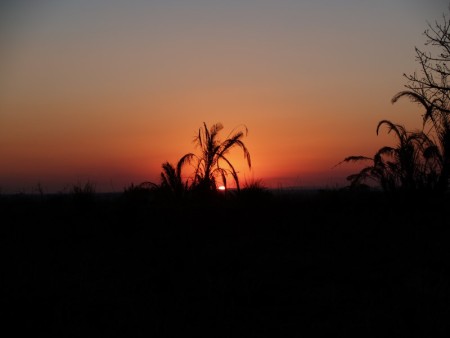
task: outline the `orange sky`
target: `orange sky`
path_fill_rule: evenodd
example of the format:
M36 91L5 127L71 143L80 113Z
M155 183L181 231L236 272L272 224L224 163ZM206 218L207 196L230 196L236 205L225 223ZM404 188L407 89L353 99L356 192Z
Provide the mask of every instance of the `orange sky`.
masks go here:
M241 123L248 127L250 133L244 140L252 156L253 171L245 169L242 154L238 151L231 157L240 172L241 180L261 179L271 187L343 185L345 176L353 171L348 165L331 168L348 155L372 155L380 146L393 143L391 137L384 135L376 136L375 129L379 119L389 119L412 128L420 127L421 117L417 107L408 102L390 103L391 96L404 89L405 81L402 74L416 71L414 46L423 47L426 24L442 17L448 6L446 1L434 0L430 2L405 0L394 1L295 1L291 0L193 1L56 1L46 0L38 2L26 1L0 6L0 185L3 192L32 191L38 182L48 191L62 191L74 183L92 181L99 191L121 191L127 185L149 180L158 182L161 164L166 161L175 162L186 153L195 151L192 140L203 121L210 125L220 121L224 126L222 137Z

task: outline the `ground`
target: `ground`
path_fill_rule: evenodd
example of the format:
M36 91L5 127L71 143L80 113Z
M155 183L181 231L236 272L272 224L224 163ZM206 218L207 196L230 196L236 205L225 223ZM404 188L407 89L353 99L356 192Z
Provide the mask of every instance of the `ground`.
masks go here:
M362 337L448 337L450 332L450 245L450 218L447 207L450 201L449 196L392 196L377 192L320 191L312 192L252 194L239 198L227 197L197 201L160 202L147 196L101 195L0 196L0 210L2 214L1 237L3 251L3 305L5 322L13 323L18 337L24 329L48 337L175 337L192 335L198 337L279 337L322 336L347 337L354 332Z

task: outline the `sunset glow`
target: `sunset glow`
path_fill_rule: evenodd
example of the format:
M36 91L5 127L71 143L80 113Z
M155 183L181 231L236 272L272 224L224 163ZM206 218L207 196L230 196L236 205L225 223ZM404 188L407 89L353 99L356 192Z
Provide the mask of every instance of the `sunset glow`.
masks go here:
M69 184L91 180L99 191L120 191L129 184L146 181L159 182L162 162L176 163L185 153L197 152L192 141L204 121L209 125L220 122L225 126L220 137L225 138L236 126L247 125L249 133L243 140L251 154L252 168L248 169L240 151L230 152L230 158L239 173L241 181L260 179L268 186L329 186L346 184L345 177L355 169L351 165L333 166L350 154L372 155L379 147L392 142L392 135L374 133L377 122L386 118L400 122L412 129L421 127L421 112L417 106L408 102L390 103L392 96L404 88L405 80L402 74L416 71L414 47L424 45L423 33L428 22L440 18L449 5L446 1L427 2L403 0L396 1L362 2L354 0L327 1L199 1L113 1L61 0L0 5L0 99L0 187L2 192L32 191L39 182L47 191L64 191Z

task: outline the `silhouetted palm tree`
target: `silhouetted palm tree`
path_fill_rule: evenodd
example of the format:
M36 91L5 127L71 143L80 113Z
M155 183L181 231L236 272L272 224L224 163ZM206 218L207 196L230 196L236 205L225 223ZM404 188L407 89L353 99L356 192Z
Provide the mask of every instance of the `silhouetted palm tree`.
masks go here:
M435 153L435 146L431 139L424 133L420 131L412 132L407 131L404 126L393 123L387 120L381 120L377 127L377 136L382 125L386 125L388 129L388 133L393 132L399 141L395 147L386 146L379 149L376 153L373 158L362 156L351 156L346 158L341 162L364 161L371 161L372 164L362 169L359 173L351 175L347 177L352 186L357 186L370 179L379 184L384 191L412 191L422 189L433 189L436 184L436 176L435 167L432 159Z
M251 168L251 161L249 152L242 140L242 138L248 134L248 129L244 126L244 130L233 130L224 141L219 140L218 135L223 128L222 123L216 123L209 130L205 122L203 128L199 128L197 136L194 138L194 142L200 149L200 155L196 155L192 153L187 154L182 158L185 163L195 158L197 162L195 168L194 176L191 188L200 191L212 191L216 190L217 180L220 177L225 187L227 184L227 176L231 175L236 185L237 190L240 190L239 180L235 168L227 156L232 149L237 147L242 149L249 168Z

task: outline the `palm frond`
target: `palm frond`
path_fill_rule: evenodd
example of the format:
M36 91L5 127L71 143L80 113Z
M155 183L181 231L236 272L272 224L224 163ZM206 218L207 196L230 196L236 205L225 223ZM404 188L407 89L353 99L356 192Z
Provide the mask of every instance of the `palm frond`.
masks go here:
M332 168L334 168L344 163L349 162L356 162L365 161L370 160L368 161L373 161L373 158L372 158L365 156L357 155L359 156L351 156L347 157L343 160L333 166Z
M176 171L177 175L181 177L181 173L182 169L186 164L190 164L193 159L196 158L196 155L192 153L189 153L185 155L178 161Z
M236 185L237 190L239 191L240 189L239 181L237 173L233 165L232 164L226 157L222 156L221 155L221 159L226 162L232 175Z
M390 155L392 156L396 154L398 150L399 149L388 146L384 146L378 150L376 154L381 156L384 155Z
M406 130L404 126L398 124L394 124L394 123L388 120L381 120L378 124L376 130L376 134L378 135L379 134L379 130L383 125L387 125L389 134L392 130L396 134L401 144L403 144L405 138L407 134Z
M426 99L421 95L412 91L401 91L395 95L394 96L391 100L393 104L397 102L400 98L406 97L412 101L420 104L427 109L429 105Z
M219 132L223 129L223 125L219 122L215 124L210 128L210 135L211 139L215 139L215 138ZM205 126L206 128L206 123Z

